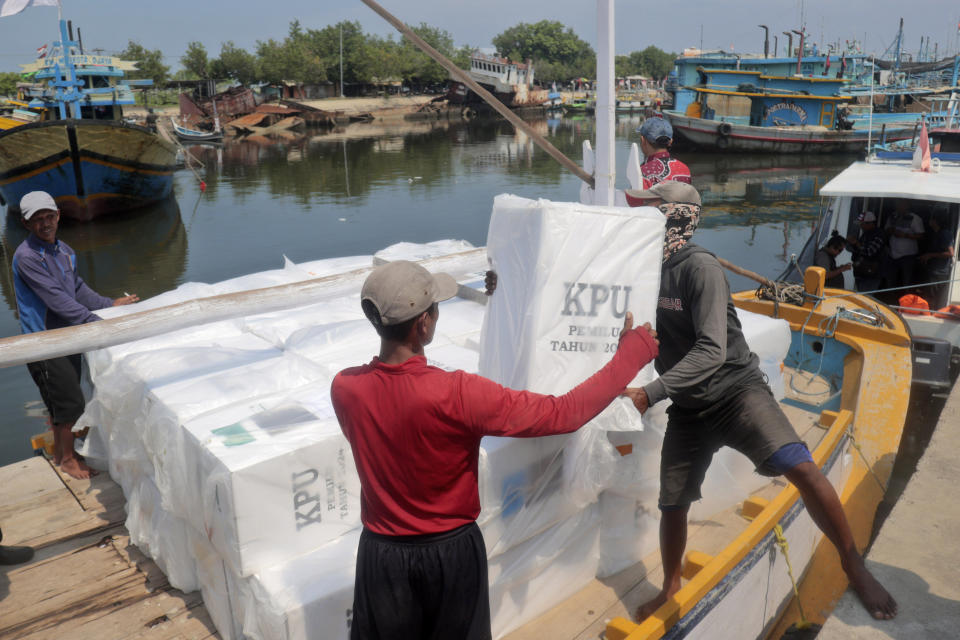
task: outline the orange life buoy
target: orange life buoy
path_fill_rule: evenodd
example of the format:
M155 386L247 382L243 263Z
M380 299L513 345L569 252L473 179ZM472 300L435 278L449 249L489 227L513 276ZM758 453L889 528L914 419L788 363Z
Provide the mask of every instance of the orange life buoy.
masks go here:
M960 320L960 304L952 304L941 308L935 312L931 312L931 315L943 318Z

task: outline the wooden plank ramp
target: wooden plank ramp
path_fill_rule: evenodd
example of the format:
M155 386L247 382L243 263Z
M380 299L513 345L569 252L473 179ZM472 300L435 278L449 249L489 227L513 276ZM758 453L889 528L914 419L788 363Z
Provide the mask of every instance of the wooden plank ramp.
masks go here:
M171 587L155 563L130 544L125 526L124 498L120 487L104 472L89 480L76 480L63 475L45 458L36 457L0 467L0 521L4 544L33 546L37 553L32 561L23 565L0 567L0 638L119 640L123 639L170 640L177 638L196 640L219 637L203 605L199 592L185 594Z

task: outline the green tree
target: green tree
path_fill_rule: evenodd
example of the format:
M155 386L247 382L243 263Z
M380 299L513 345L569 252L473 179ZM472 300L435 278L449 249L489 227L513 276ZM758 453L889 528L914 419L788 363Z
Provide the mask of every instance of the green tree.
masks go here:
M318 30L310 29L305 32L305 40L308 50L316 57L328 80L339 83L341 76L340 66L341 36L342 32L343 70L343 81L347 83L371 82L376 75L376 70L378 66L376 53L367 49L371 44L378 41L390 41L377 38L369 38L363 32L359 22L344 21Z
M319 56L311 50L309 40L300 27L299 20L291 22L287 37L281 42L271 39L264 42L258 40L257 49L259 72L259 79L269 82L291 81L304 83L311 82L320 82L326 80L326 71L320 62Z
M595 73L595 53L590 45L574 33L572 29L557 21L543 20L533 24L521 23L504 31L493 39L493 43L500 54L516 61L534 60L535 66L535 77L544 83L556 81L566 81L576 77L593 77Z
M186 51L180 59L180 62L184 69L197 78L202 79L210 78L210 65L207 52L203 44L196 41L188 43Z
M641 51L633 51L626 57L628 61L624 66L630 71L626 75L646 75L658 80L662 79L668 75L673 68L677 54L666 52L655 46L651 45Z
M0 96L6 96L12 98L16 97L17 92L16 87L21 78L20 74L16 72L0 72Z
M405 37L399 45L400 65L399 73L404 80L412 80L423 83L432 83L441 82L447 79L449 74L446 70ZM439 52L449 59L455 56L456 50L452 36L447 31L422 23L418 26L411 28L415 33Z
M137 62L137 71L127 72L127 77L133 79L144 79L149 78L153 80L155 86L162 87L168 78L170 70L169 66L163 64L163 53L159 50L149 50L134 40L129 40L127 47L118 55L122 59Z
M220 56L210 63L210 72L213 77L219 79L232 79L237 81L242 85L247 85L257 80L258 73L257 68L257 59L254 55L243 49L238 47L230 40L222 44Z

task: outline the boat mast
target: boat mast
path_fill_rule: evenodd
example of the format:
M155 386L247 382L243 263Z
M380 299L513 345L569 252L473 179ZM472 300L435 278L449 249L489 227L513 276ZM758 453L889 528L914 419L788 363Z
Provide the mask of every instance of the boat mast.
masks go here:
M598 43L597 64L597 94L595 110L597 136L596 141L595 189L594 204L601 205L614 205L615 171L614 120L615 116L614 87L615 82L614 71L614 0L597 0L597 39Z
M903 19L901 16L899 23L898 36L897 34L896 61L895 70L899 71L901 67L902 46L903 24Z
M67 119L67 105L70 105L70 116L76 119L81 118L79 102L82 96L77 89L84 84L77 79L75 69L71 57L73 47L79 45L68 36L67 22L61 18L59 22L61 39L59 43L62 57L56 60L53 67L55 78L49 82L54 89L61 119ZM62 71L60 65L61 59L64 65Z

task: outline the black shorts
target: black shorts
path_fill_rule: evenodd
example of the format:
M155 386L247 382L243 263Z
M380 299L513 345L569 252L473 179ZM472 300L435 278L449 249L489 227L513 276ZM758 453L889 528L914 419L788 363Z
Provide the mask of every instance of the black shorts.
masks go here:
M84 413L85 401L80 385L81 367L81 355L72 355L27 364L28 369L40 392L43 401L50 415L52 424L65 424L75 422Z
M668 424L662 447L660 478L660 508L684 507L701 498L700 489L714 453L722 446L729 446L749 457L759 474L767 476L781 475L778 471L766 464L767 460L784 445L802 442L765 383L752 383L735 390L728 399L710 408L698 411L686 410L674 404L668 410Z
M351 640L490 640L491 634L486 549L477 523L471 523L445 533L417 536L383 536L364 529L360 539L357 562Z

